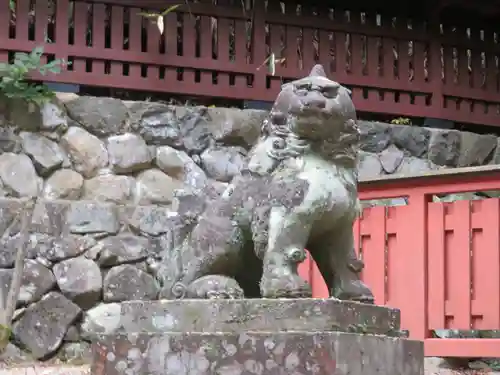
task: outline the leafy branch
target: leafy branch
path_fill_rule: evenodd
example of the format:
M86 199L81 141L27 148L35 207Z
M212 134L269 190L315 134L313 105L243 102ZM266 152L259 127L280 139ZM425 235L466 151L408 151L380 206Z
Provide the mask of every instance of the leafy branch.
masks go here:
M31 53L22 53L20 52L15 54L13 63L0 63L0 94L8 98L15 99L23 99L29 102L40 105L53 97L54 93L44 84L34 84L28 81L32 73L37 72L44 76L50 73L57 74L61 72L63 66L67 66L69 64L61 59L56 59L45 64L43 64L41 60L44 51L44 47L36 47Z

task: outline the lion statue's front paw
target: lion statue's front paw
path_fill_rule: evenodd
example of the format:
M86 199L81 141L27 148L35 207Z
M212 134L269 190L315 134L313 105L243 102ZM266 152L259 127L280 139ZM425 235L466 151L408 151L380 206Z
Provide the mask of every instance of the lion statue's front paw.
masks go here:
M312 297L312 290L310 284L298 275L294 274L278 276L263 276L260 284L261 294L262 298L308 298Z

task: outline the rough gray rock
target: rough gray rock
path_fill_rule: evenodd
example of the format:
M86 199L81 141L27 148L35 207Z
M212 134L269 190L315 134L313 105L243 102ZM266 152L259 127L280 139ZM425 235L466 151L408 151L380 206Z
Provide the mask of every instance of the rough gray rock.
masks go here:
M108 237L102 240L91 249L92 253L96 254L98 264L102 267L106 267L119 265L123 263L138 262L145 260L148 256L151 245L150 241L146 238L136 236L129 234L118 234L120 235Z
M26 259L24 266L20 291L18 297L17 304L18 306L27 305L37 301L45 294L52 290L56 283L55 277L50 270L35 260L30 259ZM3 290L3 296L6 297L11 285L13 273L14 273L13 269L0 269L0 286Z
M83 309L87 309L96 305L100 299L102 288L102 276L98 265L93 261L84 257L80 257L65 260L55 265L53 269L59 288L64 295Z
M101 204L89 201L79 201L71 204L66 217L68 227L71 232L79 234L96 233L108 233L113 234L118 232L119 228L118 214L115 206L111 204Z
M186 107L183 116L179 119L182 124L180 129L183 137L182 139L183 143L182 147L190 154L199 154L209 146L211 142L211 134L208 127L207 120L207 107Z
M92 361L92 355L91 344L86 342L69 342L63 344L60 349L57 358L67 364L86 364Z
M168 204L172 202L175 190L183 187L182 182L171 177L158 169L150 169L142 172L137 176L136 185L137 203L142 204Z
M61 140L61 144L68 153L76 171L82 174L84 177L89 178L96 176L100 168L105 168L108 164L108 154L105 145L100 139L81 128L73 126L71 126Z
M132 300L152 300L157 298L159 290L159 286L153 277L132 265L121 265L112 268L108 271L104 279L103 286L103 298L105 302L118 302Z
M360 129L361 136L360 149L367 152L376 153L382 152L384 149L388 147L391 142L391 136L390 125L385 123L362 121L358 121L358 125Z
M43 197L47 199L63 199L76 200L81 197L84 181L83 177L79 173L69 169L62 169L54 172L48 179L45 184L43 191Z
M122 173L122 174L140 171L147 168L151 164L153 157L145 141L140 136L130 133L108 137L107 144L110 163L116 173Z
M107 175L101 175L85 181L83 199L117 203L121 204L131 200L133 196L135 181L131 176L120 176L105 174Z
M0 127L0 150L3 152L11 152L16 153L20 152L22 148L22 144L21 139L16 132L17 129L14 127L6 126L5 124L1 124L4 125Z
M401 149L406 150L411 156L420 157L424 157L427 153L430 141L431 131L428 129L416 126L393 125L391 132L393 141L395 145Z
M256 143L259 136L262 123L267 115L267 111L253 110L242 110L234 108L229 108L225 109L219 108L208 108L208 127L214 138L218 141L228 145L241 146L247 148Z
M51 262L58 262L70 258L77 257L97 243L91 236L85 236L66 234L60 237L53 237L53 236L36 233L31 235L27 248L27 253L28 257L37 258L35 257L40 256Z
M57 103L48 102L43 105L41 109L41 113L42 119L41 127L43 130L52 131L58 130L63 131L67 129L68 123L66 115L60 105Z
M230 182L235 176L239 174L241 170L246 163L246 155L245 150L243 150L239 147L218 147L216 148L211 148L204 151L201 156L202 165L208 176L218 181L225 182Z
M128 119L128 110L121 100L110 98L80 96L76 99L65 103L70 117L75 120L92 133L99 136L104 136L122 133L126 130Z
M461 135L459 131L454 130L448 131L438 130L434 130L431 136L428 153L428 157L434 164L452 167L456 167L460 156L461 142Z
M379 177L382 173L382 166L380 161L377 155L369 153L360 152L360 155L358 165L358 179L362 180L371 179Z
M489 162L488 158L492 157L497 146L497 137L493 135L480 135L468 132L461 132L461 148L457 167L478 166L483 165Z
M178 180L183 182L183 184L195 191L201 191L205 186L207 182L207 177L204 171L184 152L168 146L157 147L156 154L156 164L162 171Z
M404 157L404 153L393 144L383 151L378 155L380 163L385 173L390 174L394 173L402 163Z
M50 292L43 297L40 301L28 306L18 321L13 325L13 333L16 339L37 359L43 359L55 352L60 346L68 328L78 317L81 311L78 306L57 292Z
M37 175L34 167L29 157L23 154L5 153L0 156L0 178L3 183L3 187L14 197L34 197L38 196L40 189L40 179Z
M66 157L64 152L58 144L39 134L30 132L21 132L20 136L22 140L23 150L32 160L38 174L42 176L47 176L52 172L62 166L63 163Z
M182 135L180 129L180 123L177 117L175 107L159 104L148 103L147 108L142 111L142 116L138 128L139 133L148 143L158 145L168 145L178 147L182 144Z

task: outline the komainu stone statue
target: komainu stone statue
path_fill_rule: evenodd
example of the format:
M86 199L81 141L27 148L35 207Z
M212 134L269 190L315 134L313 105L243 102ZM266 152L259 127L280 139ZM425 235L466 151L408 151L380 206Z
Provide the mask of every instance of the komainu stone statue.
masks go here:
M356 171L359 134L356 122L356 113L348 89L327 78L322 67L318 64L312 70L309 76L283 85L268 117L263 123L260 140L250 152L247 168L233 180L221 197L209 205L181 246L163 261L159 271L159 278L163 285L161 297L166 299L187 298L241 298L245 297L286 298L311 297L311 286L297 274L297 267L306 257L305 248L309 250L331 290L331 297L372 303L374 297L369 289L358 277L364 264L356 257L353 240L353 223L360 209L357 193L357 176Z

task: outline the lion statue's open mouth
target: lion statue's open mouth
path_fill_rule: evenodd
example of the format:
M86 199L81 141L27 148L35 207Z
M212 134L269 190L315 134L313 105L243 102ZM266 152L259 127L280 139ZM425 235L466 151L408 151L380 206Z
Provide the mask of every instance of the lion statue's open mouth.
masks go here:
M369 302L373 302L373 294L357 277L364 264L357 259L354 249L352 225L359 211L359 201L357 195L356 164L359 137L354 106L348 89L328 79L322 67L318 65L313 68L309 76L283 85L268 117L262 125L260 139L251 151L247 168L233 180L222 196L205 211L177 254L178 268L169 274L160 275L164 285L162 294L164 298L221 298L241 298L242 290L246 297L291 298L312 296L310 286L297 273L297 265L305 259L305 247L309 250L331 290L331 297Z

